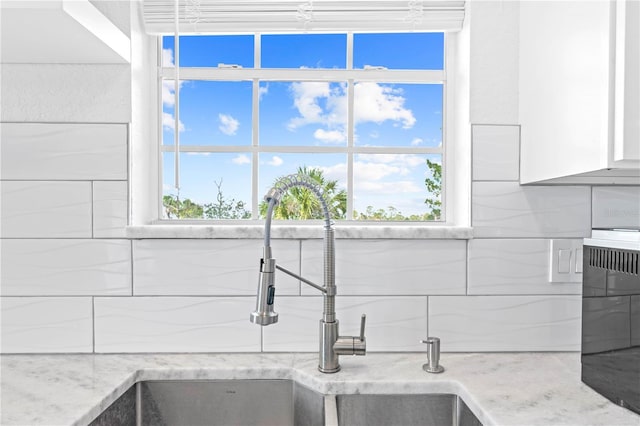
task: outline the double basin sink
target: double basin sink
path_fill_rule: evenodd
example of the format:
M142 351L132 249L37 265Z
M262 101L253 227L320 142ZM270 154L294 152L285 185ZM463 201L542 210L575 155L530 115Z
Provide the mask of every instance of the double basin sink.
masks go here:
M292 426L395 425L401 426L418 425L476 426L482 425L460 397L450 394L369 394L323 395L292 380L194 380L190 381L144 381L136 383L92 422L91 426L121 425L126 426L197 426L201 425L276 426Z

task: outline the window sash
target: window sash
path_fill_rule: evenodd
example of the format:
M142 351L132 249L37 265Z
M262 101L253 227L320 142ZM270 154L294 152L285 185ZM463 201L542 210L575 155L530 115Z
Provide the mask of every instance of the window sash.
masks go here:
M351 80L358 81L372 81L384 83L410 83L441 84L445 83L445 70L389 70L373 69L369 70L357 69L345 69L341 70L331 69L268 69L246 68L199 68L179 67L179 76L180 80L243 81L259 80L264 81L345 81ZM172 67L163 67L160 72L162 78L166 80L175 80L176 70Z
M446 65L444 70L353 69L352 70L353 41L352 32L348 32L347 45L347 69L309 69L289 68L285 69L190 67L159 67L159 88L164 80L174 80L177 74L180 80L227 81L253 81L253 116L257 117L259 106L258 97L259 81L327 81L331 82L340 81L348 82L348 107L347 142L346 146L293 146L259 145L259 121L254 119L252 125L252 145L228 145L222 146L202 145L163 144L160 139L159 162L159 217L163 218L163 153L168 152L181 153L196 152L219 153L250 153L252 158L252 221L259 218L259 202L264 194L258 194L258 156L262 153L343 153L347 155L347 213L346 221L359 222L350 215L354 208L353 200L354 180L354 157L358 154L430 154L442 155L443 171L446 163L447 94ZM438 147L381 147L359 146L354 144L354 112L353 108L354 90L354 82L373 81L381 83L392 83L441 84L443 88L442 123L442 144ZM443 172L441 194L441 217L436 223L446 222L446 179ZM260 65L260 33L254 33L255 41L254 47L255 63ZM179 109L179 93L175 93L175 110ZM176 174L179 173L179 155L176 155ZM159 52L163 48L159 41ZM160 123L160 134L162 134L162 123ZM162 114L162 104L160 104L160 114ZM447 53L445 48L445 62Z

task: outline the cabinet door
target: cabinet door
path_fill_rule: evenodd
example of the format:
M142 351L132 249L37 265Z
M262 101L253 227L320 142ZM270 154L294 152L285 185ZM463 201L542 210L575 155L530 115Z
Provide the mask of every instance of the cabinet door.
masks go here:
M607 1L520 1L519 115L521 124L521 183L532 183L606 168L608 164L610 133L610 59L611 3Z
M614 163L640 160L640 2L634 1L617 1L616 6L615 95L614 157Z

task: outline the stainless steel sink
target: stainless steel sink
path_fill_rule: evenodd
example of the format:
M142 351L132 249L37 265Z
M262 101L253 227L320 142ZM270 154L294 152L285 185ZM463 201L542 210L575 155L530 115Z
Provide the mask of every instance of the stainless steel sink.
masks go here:
M324 426L324 396L311 390L291 380L195 380L193 381L147 381L138 383L131 388L90 424L94 426L121 425L142 426L215 426L219 425L258 426L289 426L297 425Z
M292 380L175 380L171 381L144 381L135 384L92 422L91 426L197 426L201 425L274 426L377 426L443 425L462 426L481 426L480 422L459 397L449 394L402 394L380 395L359 394L339 395L324 395L309 389Z
M425 425L481 426L480 422L461 399L455 395L449 394L403 394L381 395L352 394L348 395L338 395L336 399L338 426L377 426L400 425L404 426Z

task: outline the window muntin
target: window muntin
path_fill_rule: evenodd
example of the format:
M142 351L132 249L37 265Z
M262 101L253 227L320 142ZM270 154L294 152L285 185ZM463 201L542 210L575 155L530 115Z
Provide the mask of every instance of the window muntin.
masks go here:
M442 165L444 152L443 135L445 75L443 70L357 70L352 67L356 52L347 61L347 69L318 69L309 67L282 69L231 67L192 67L184 66L181 48L180 123L181 178L195 161L187 157L211 156L215 153L230 153L226 161L208 162L218 175L190 172L189 178L182 177L180 191L170 188L174 167L172 160L173 140L163 142L163 194L205 205L221 180L225 199L240 200L251 212L253 218L260 218L260 200L275 179L304 167L319 170L348 193L346 219L364 219L363 212L385 210L385 216L373 215L365 218L373 220L442 220L443 216L428 215L433 209L424 203L430 197L423 180L432 172L425 160ZM169 65L161 70L163 93L170 93L163 101L163 122L169 122L173 114L171 99L174 71ZM222 88L199 91L206 102L190 102L186 93L198 87ZM221 117L228 117L227 126L236 127L234 137L221 131ZM256 63L265 63L264 49L254 52ZM172 125L166 125L163 134L164 139L173 137ZM347 46L359 35L342 34ZM365 88L374 89L367 98L357 95ZM371 112L371 104L382 110L381 116ZM199 134L217 137L196 137L192 129L200 128ZM238 116L228 113L229 108L239 108ZM191 124L189 116L206 118ZM395 163L389 164L382 161L396 155ZM251 46L264 46L264 36ZM444 42L434 56L444 54ZM340 160L320 161L321 158L331 158L332 154ZM235 85L245 90L222 90ZM172 52L163 51L163 58L172 57ZM440 188L437 197L440 203L444 191ZM234 104L241 98L242 108ZM236 186L236 179L245 183ZM322 35L314 34L317 42ZM194 183L198 178L206 183Z

